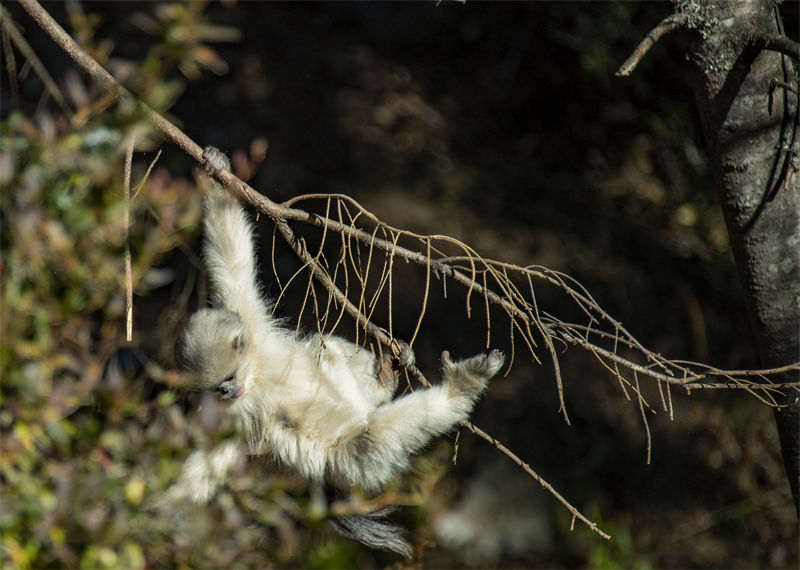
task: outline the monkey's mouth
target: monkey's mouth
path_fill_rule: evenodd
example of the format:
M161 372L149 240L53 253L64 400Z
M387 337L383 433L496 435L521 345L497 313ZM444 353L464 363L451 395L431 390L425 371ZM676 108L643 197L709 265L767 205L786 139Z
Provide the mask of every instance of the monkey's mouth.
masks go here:
M222 381L215 389L222 399L236 399L242 396L245 390L245 386L243 382L237 382L234 374L228 378Z

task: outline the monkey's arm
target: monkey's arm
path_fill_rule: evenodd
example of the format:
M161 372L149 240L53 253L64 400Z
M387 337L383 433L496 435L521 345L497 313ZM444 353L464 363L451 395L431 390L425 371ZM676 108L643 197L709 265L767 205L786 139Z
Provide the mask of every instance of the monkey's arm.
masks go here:
M229 473L233 466L244 459L245 451L241 444L237 442L225 442L208 451L202 450L196 450L189 456L184 464L182 473L179 479L167 492L166 496L167 502L174 502L184 500L189 500L197 504L207 504L214 496L218 488L225 484Z
M252 329L262 322L267 310L266 304L259 291L256 277L255 254L253 242L253 229L244 209L228 192L214 182L204 201L205 217L204 221L205 237L204 251L206 264L214 293L214 301L216 306L238 313L243 322ZM220 170L229 169L228 159L218 150L213 147L207 147L204 151L208 170Z

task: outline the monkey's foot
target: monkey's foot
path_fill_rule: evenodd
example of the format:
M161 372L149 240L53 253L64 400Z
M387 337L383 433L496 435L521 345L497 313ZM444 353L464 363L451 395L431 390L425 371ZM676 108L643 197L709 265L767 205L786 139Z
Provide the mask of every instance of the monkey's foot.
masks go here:
M415 362L415 354L408 344L401 340L394 339L393 349L394 355L392 359L392 366L396 369L413 365Z
M396 368L394 364L395 359L386 355L381 363L378 372L378 377L381 384L388 389L389 393L393 394L397 387L399 380L399 368Z
M230 170L230 162L227 156L221 151L215 147L209 145L204 148L203 153L203 157L205 164L205 168L208 173L212 175L216 172L226 170Z
M489 352L474 356L457 362L453 362L448 351L443 351L441 356L444 367L447 368L455 366L460 366L465 372L489 379L496 374L504 364L505 357L502 351L494 349Z

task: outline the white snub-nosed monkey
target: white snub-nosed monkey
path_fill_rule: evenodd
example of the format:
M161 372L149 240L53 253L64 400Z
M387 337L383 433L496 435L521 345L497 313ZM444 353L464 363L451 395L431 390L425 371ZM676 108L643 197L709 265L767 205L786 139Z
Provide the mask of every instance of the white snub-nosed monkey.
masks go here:
M197 448L187 459L180 477L167 494L170 499L186 498L198 504L206 504L225 481L229 469L248 455L264 455L314 481L347 490L355 486L374 493L409 466L409 457L468 417L491 377L501 368L505 356L497 350L460 361L452 361L446 351L442 355L443 382L393 399L398 377L368 350L333 335L322 343L316 335L300 338L270 316L272 306L258 291L252 227L242 206L220 186L213 182L204 202L204 258L213 291L213 308L202 309L192 315L176 343L176 356L180 365L192 373L190 389L216 391L241 436L223 440L210 450ZM411 548L399 528L383 519L380 513L333 518L331 522L340 532L373 547L387 549L409 556ZM204 149L206 168L211 172L230 168L227 158L214 147ZM412 362L413 354L405 350L405 363Z

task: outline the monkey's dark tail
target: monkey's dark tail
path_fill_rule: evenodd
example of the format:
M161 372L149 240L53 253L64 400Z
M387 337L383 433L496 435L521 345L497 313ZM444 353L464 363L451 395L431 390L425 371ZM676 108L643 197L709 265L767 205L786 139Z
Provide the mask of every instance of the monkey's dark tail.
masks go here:
M388 507L371 513L346 515L330 518L329 522L337 532L346 537L360 542L370 547L395 552L411 559L412 549L410 544L405 538L406 530L390 521L386 517L395 509Z

